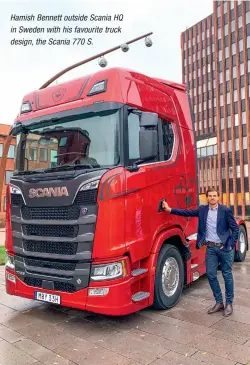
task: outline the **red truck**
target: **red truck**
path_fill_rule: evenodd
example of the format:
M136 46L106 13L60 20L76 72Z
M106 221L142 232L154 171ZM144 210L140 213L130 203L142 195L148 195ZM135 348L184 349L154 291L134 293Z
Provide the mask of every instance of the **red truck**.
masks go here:
M160 309L169 309L178 302L184 287L205 274L205 248L196 251L197 220L174 216L162 211L161 205L165 197L171 206L190 209L198 206L197 160L195 134L188 92L185 85L154 78L126 69L112 68L75 80L52 86L30 93L24 97L20 112L13 125L11 134L17 138L16 168L8 189L6 220L6 289L8 294L108 315L126 315L152 305ZM248 248L246 227L243 220L238 220L240 232L235 252L235 260L243 262Z

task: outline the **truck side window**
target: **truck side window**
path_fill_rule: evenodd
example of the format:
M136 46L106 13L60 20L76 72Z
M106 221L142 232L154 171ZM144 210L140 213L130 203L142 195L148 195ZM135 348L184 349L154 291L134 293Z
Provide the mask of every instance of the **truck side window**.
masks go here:
M131 113L128 116L128 132L129 152L129 159L131 164L135 160L136 160L140 159L139 142L139 133L140 127L139 116L135 114Z
M166 161L170 159L172 154L174 143L174 133L173 128L171 123L165 120L164 119L162 124L163 134L163 138L164 156L164 160Z

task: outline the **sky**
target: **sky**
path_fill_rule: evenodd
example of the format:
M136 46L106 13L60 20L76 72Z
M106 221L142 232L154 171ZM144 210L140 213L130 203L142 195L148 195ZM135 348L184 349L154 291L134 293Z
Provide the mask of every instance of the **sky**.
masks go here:
M106 57L108 63L106 68L115 67L123 67L155 77L181 82L181 57L180 38L181 32L195 24L213 12L213 0L88 0L0 0L0 94L1 106L0 123L12 124L19 112L24 95L36 90L55 74L68 66L149 32L153 32L151 38L154 44L150 48L145 46L144 39L131 45L129 50L126 54L119 49ZM46 29L55 25L71 27L114 27L121 27L121 33L81 34L68 34L62 33L46 34L18 33L20 25L26 28L38 26ZM45 39L70 39L72 44L74 38L92 38L92 45L72 45L68 46L58 45L35 46L35 42L38 37ZM93 73L100 70L97 59L67 73L57 81L59 83ZM62 21L53 22L11 21L11 14L19 16L26 15L34 15L37 20L38 13L45 16L52 15L62 15ZM123 21L99 22L89 20L91 14L98 16L104 16L109 15L113 18L115 14L123 14ZM11 45L10 43L13 38L20 39L27 38L33 40L34 46ZM89 16L87 21L63 21L64 16L82 15ZM17 29L17 33L10 33L12 25Z

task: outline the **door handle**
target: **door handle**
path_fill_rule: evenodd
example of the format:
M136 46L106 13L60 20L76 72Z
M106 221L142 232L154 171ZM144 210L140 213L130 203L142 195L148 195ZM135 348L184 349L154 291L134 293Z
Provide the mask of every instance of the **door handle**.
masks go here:
M160 200L158 207L158 212L163 212L166 211L162 208L162 204L165 200L165 199L161 199L163 200Z

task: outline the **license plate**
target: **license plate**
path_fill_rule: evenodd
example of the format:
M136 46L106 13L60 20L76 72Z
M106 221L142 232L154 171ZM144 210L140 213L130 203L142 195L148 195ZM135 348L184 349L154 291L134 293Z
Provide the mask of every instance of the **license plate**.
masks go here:
M52 294L50 294L42 292L35 292L35 300L51 303L60 305L61 301L61 300L60 296Z

